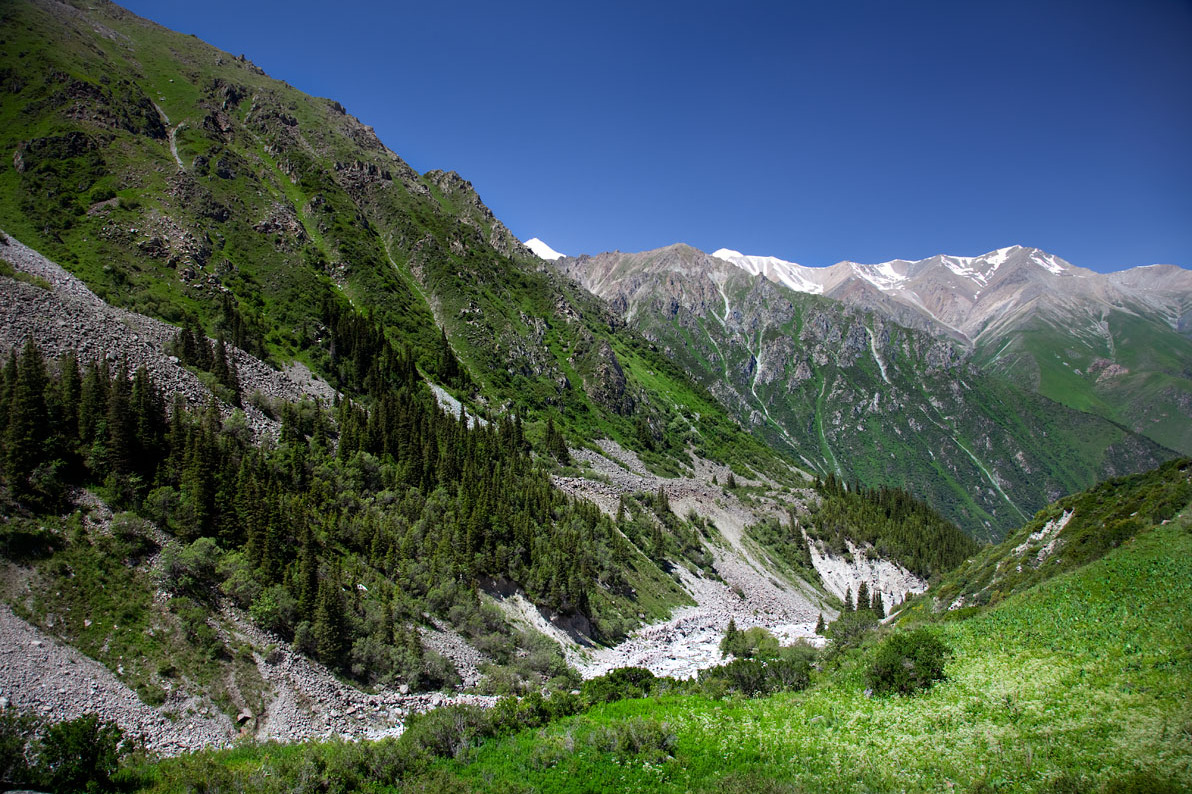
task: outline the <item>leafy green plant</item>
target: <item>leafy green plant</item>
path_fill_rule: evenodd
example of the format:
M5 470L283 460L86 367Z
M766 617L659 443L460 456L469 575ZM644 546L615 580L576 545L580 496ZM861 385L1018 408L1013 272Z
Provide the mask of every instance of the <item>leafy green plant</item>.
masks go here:
M877 648L866 672L866 679L873 692L878 695L895 694L911 695L929 688L935 683L944 679L944 666L951 653L948 647L937 637L926 629L918 629L908 632L894 634L884 640Z

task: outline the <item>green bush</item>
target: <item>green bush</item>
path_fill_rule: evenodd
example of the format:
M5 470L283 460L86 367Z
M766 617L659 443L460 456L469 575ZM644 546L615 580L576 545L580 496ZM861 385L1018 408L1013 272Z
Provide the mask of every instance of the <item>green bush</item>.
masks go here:
M815 654L809 656L799 652L784 654L783 658L763 659L737 659L727 664L701 671L698 678L699 689L710 697L719 697L733 692L752 697L782 691L797 691L806 688L810 682L810 663Z
M9 707L0 710L0 788L35 784L30 758L31 751L30 744L40 728L40 722L32 712L27 712Z
M113 777L118 770L122 757L128 753L130 748L119 727L113 723L100 721L96 715L91 714L47 728L41 741L38 763L43 783L56 792L103 791L112 790Z
M613 754L623 761L639 758L649 763L661 763L671 756L676 744L676 737L667 724L651 719L637 717L610 725L593 732L589 740L591 745L600 751Z
M649 695L655 687L657 680L653 673L647 669L638 667L627 667L614 670L607 674L584 682L582 689L583 696L589 703L611 702L622 699L637 698Z
M738 630L734 620L731 620L721 641L720 648L722 656L732 655L742 659L751 659L755 658L764 659L773 658L778 655L779 643L776 637L769 631L763 627L757 626L742 631Z
M929 688L933 683L945 679L944 666L950 654L948 647L933 634L923 628L908 632L893 635L880 644L866 673L868 683L873 692L880 695L895 693L910 695Z

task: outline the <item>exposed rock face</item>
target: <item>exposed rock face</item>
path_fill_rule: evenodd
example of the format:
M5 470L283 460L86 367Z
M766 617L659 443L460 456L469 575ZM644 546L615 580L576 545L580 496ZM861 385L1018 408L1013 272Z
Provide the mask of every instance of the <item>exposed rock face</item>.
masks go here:
M627 380L614 351L607 340L600 340L591 354L587 357L591 374L584 377L585 391L594 401L607 407L621 415L630 415L633 411L636 402L627 391Z
M847 540L848 557L837 557L813 542L809 544L813 564L827 589L843 601L848 593L855 599L861 584L865 582L870 593L880 593L884 607L888 610L904 600L907 593L918 594L926 591L928 586L926 581L897 564L879 557L870 557L866 548L862 548Z

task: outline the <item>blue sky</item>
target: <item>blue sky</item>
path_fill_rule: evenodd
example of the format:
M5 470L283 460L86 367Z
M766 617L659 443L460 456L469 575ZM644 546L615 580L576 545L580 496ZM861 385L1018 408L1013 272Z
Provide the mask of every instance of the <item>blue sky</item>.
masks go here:
M709 252L722 246L814 265L981 253L1010 244L1035 245L1085 267L1106 271L1162 261L1192 268L1192 4L1184 0L984 2L961 1L671 2L309 2L305 0L129 0L123 5L158 22L250 58L273 76L312 94L337 98L417 170L452 169L473 182L486 204L522 239L538 236L565 254L644 250L683 241Z

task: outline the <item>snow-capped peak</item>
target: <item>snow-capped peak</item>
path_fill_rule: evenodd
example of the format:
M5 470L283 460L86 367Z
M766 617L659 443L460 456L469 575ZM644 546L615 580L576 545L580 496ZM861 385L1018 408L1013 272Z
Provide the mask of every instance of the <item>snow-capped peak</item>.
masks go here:
M557 251L537 237L534 237L524 243L532 252L542 259L547 260L557 260L565 257L566 255Z
M825 286L813 279L812 269L771 256L752 256L730 249L722 248L710 254L715 258L728 262L752 275L760 275L788 287L794 291L813 294L822 294Z

